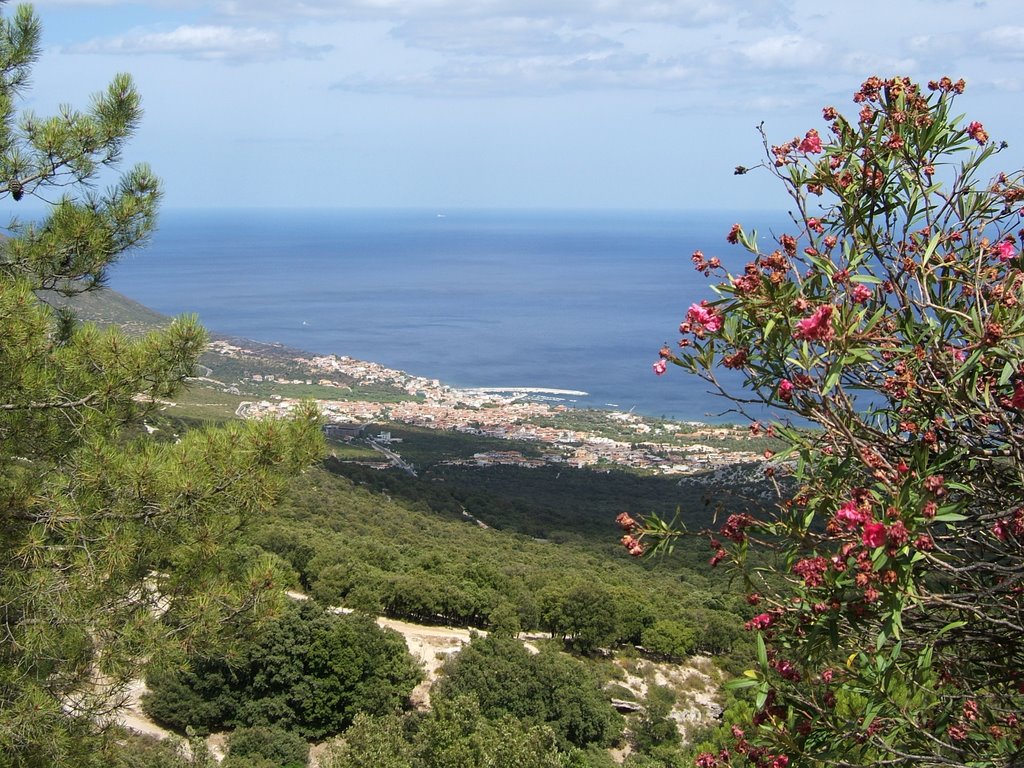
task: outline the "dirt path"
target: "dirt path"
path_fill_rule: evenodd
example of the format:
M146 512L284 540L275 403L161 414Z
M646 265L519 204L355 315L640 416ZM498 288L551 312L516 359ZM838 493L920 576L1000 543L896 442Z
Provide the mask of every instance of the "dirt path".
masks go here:
M395 630L403 635L410 653L424 666L426 677L410 694L411 702L419 709L429 708L429 690L436 679L440 668L446 658L459 651L470 642L472 631L458 628L419 625L403 621L382 617L376 619L379 626ZM486 635L482 631L477 634Z
M119 724L128 730L139 734L152 736L158 739L163 739L174 734L159 726L147 717L141 706L141 697L148 690L142 680L134 680L129 689L129 696L118 718Z

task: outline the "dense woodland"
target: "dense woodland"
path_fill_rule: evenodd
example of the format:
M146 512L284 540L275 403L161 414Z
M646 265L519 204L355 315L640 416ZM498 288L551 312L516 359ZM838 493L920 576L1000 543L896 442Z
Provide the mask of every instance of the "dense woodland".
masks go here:
M588 492L605 500L628 497L614 491L617 479L627 494L644 479L628 474L595 475L587 470L569 471L568 489L558 488L567 475L493 468L473 471L476 487L472 501L463 495L470 480L414 478L399 472L366 469L329 460L292 481L278 506L250 531L248 543L276 556L292 578L285 586L306 592L317 602L291 608L266 634L234 658L199 658L180 671L154 670L145 707L155 720L184 734L235 728L271 727L312 740L347 734L331 753L335 765L609 765L607 747L632 743L631 765L671 765L692 751L679 743L677 726L664 718L674 697L654 694L627 723L610 707L620 670L609 662L609 653L681 662L694 653L710 654L725 670L740 671L737 660L753 652L741 623L750 611L708 567L704 546L692 554L704 567L692 571L675 558L641 562L630 558L617 543L612 520L604 510L574 533L573 522L587 517L579 505L560 522L548 505L583 488L589 475L601 480ZM486 633L446 665L433 691L431 713L404 712L402 701L416 680L401 642L388 645L386 632L359 616L380 614L419 622L475 627ZM506 764L469 756L497 734L531 753ZM515 531L517 525L529 528L532 510L545 510L564 534L558 542ZM376 675L375 699L368 701L348 682L382 663L373 659L387 647L393 655ZM452 712L459 712L460 746L423 746L454 725ZM468 500L475 514L506 523L506 529L485 528L461 512ZM514 636L523 631L540 638L541 655L532 656ZM453 750L471 762L449 763L430 750ZM393 762L373 763L360 750L386 751ZM327 604L356 611L340 617L322 611ZM518 488L511 500L488 486ZM331 659L341 639L349 654ZM309 647L319 648L316 662L305 657ZM324 701L331 701L329 720L324 720ZM581 492L576 504L585 506L589 494ZM328 669L333 670L329 682L317 678ZM331 641L310 640L318 631Z

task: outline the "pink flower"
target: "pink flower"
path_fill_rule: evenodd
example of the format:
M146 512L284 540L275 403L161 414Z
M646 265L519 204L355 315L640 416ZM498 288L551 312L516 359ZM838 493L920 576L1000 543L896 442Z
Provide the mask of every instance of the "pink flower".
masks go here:
M862 541L866 547L875 548L885 545L886 539L886 528L884 524L876 522L864 524L862 535Z
M930 535L926 534L921 534L914 540L914 547L923 552L929 552L934 550L934 542Z
M970 123L966 130L967 134L980 145L984 145L988 141L989 135L984 129L982 123L975 121Z
M769 628L776 621L776 616L771 613L763 613L756 616L744 624L746 630L757 630Z
M721 527L720 532L723 536L737 543L741 543L746 539L745 528L750 526L755 521L748 514L734 514L729 516L725 524Z
M963 705L963 715L966 720L971 721L976 721L978 718L979 712L977 704L974 699L967 699Z
M667 365L665 359L660 359L654 363L652 367L655 374L659 376L663 375L667 369Z
M1013 259L1018 254L1012 242L1004 239L994 248L1000 261L1004 263Z
M947 732L950 738L954 741L964 741L967 737L967 732L962 726L952 724L947 727Z
M799 672L789 660L782 659L775 662L773 665L777 672L785 679L797 682L802 678Z
M806 153L814 154L822 152L822 142L816 129L811 129L806 133L805 137L800 143L798 147L799 151Z
M855 502L849 501L838 510L835 515L835 520L840 523L843 527L849 530L865 522L867 518L866 514L859 508Z
M811 587L821 586L823 583L823 576L828 568L828 561L822 556L811 558L804 558L798 561L792 568L794 573L802 577L806 586Z
M627 512L623 512L616 516L615 521L620 527L627 531L632 531L637 529L639 525L635 519L630 516Z
M802 340L810 340L829 341L835 336L831 323L831 317L834 311L832 305L822 305L810 316L797 322L794 338Z
M705 301L698 304L692 304L687 313L687 321L701 328L705 331L712 333L718 332L722 325L722 320L713 307L709 307Z
M899 547L904 545L909 539L909 532L902 520L896 520L890 527L886 533L887 540L891 545Z
M1004 542L1008 540L1010 536L1010 528L1006 521L1002 520L997 520L992 527L992 532L999 540Z
M857 284L850 293L851 300L858 304L862 304L868 301L872 297L873 293L870 288L863 284Z
M787 379L784 379L779 382L778 391L779 398L784 402L791 402L793 395L794 386L792 382Z
M644 554L645 549L643 544L637 539L631 535L627 534L620 540L623 545L631 556L638 557Z

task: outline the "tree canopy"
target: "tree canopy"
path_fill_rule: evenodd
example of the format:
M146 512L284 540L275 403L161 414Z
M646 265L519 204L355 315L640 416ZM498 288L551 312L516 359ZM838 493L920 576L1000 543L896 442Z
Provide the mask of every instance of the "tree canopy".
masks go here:
M140 98L129 76L121 74L82 111L65 106L52 118L17 111L40 47L40 23L30 7L21 5L0 20L0 195L13 217L0 244L0 706L0 751L17 766L101 763L102 733L145 657L160 659L201 646L209 648L257 623L276 607L272 589L281 577L273 559L238 548L239 531L274 500L284 478L309 464L322 451L317 415L308 408L290 422L239 424L181 435L148 435L141 423L190 376L207 337L194 318L179 318L166 331L139 338L76 323L73 317L46 304L47 291L73 295L102 285L111 264L128 250L144 244L155 225L161 184L143 164L118 174L116 167L142 116ZM48 209L39 221L27 222L12 215L31 198Z
M432 694L433 701L446 702L464 695L478 701L481 715L494 719L509 714L528 724L547 725L554 731L560 746L567 749L573 746L584 747L593 744L609 745L620 733L623 725L621 717L613 710L597 679L579 662L561 653L545 649L537 654L530 653L518 639L497 637L478 638L445 664L442 677Z
M272 625L265 627L254 640L233 657L201 656L184 669L154 669L146 680L151 691L144 700L145 709L155 720L183 732L190 727L200 732L240 726L272 726L297 733L309 739L319 739L342 732L359 712L380 715L403 710L413 686L421 679L421 671L408 653L403 637L392 631L379 628L369 616L354 614L338 616L313 603L289 606Z

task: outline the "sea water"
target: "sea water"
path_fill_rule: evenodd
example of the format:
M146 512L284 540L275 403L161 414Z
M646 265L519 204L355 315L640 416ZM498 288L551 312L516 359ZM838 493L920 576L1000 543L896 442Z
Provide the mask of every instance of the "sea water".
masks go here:
M210 330L324 354L348 355L462 387L532 387L584 391L587 396L568 396L565 404L613 408L688 420L730 420L719 415L729 403L710 394L708 384L673 367L663 378L651 372L660 345L678 339L678 326L690 304L712 296L712 279L695 272L689 257L695 249L736 261L746 256L724 241L730 225L743 216L715 212L359 211L204 211L165 211L149 246L125 257L111 271L109 286L165 314L196 313Z

